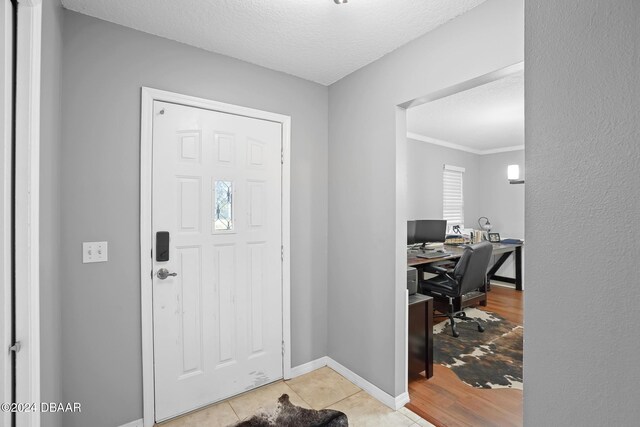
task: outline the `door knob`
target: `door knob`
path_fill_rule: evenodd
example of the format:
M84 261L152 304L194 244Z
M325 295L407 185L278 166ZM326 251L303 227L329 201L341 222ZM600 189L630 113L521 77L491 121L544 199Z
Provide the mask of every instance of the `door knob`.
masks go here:
M157 271L157 277L162 280L164 280L168 277L170 276L173 277L177 276L177 273L173 272L174 273L169 273L169 272L166 268L162 268Z

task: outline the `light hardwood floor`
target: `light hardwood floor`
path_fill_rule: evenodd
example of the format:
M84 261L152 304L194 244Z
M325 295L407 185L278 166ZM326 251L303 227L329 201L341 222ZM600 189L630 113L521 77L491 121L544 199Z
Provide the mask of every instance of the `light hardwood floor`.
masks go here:
M449 369L439 365L434 365L434 376L430 379L417 379L409 382L409 392L411 401L406 407L437 426L456 427L456 426L495 427L522 426L522 407L523 391L514 389L480 389L471 387L465 384ZM493 286L490 293L487 307L478 307L484 310L496 313L510 321L522 325L523 321L523 293L508 288Z

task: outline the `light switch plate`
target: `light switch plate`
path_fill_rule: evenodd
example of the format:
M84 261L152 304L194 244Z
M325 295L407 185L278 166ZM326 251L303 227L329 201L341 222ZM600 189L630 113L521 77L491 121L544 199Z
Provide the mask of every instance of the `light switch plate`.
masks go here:
M105 240L104 242L83 242L83 263L108 262L108 244Z

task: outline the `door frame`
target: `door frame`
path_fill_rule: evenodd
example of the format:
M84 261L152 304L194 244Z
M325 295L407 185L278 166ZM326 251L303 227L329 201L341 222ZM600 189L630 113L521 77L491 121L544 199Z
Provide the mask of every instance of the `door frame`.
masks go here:
M145 87L141 87L141 98L140 207L141 298L143 391L143 423L145 427L153 427L155 420L155 388L154 369L152 277L153 263L150 255L152 250L152 187L153 105L155 101L165 102L275 122L282 124L282 163L281 167L282 221L281 241L282 247L282 283L283 373L284 380L291 378L290 313L290 145L291 117L284 115L171 92Z
M1 126L0 161L1 184L0 189L0 234L2 238L0 244L0 329L2 348L0 355L0 363L2 371L0 375L0 402L8 402L12 401L12 366L10 353L4 350L9 348L12 344L12 259L12 223L11 219L12 213L11 205L12 201L12 167L13 71L13 5L8 0L3 3L0 9L0 19L2 23L0 35L0 55L2 62L0 69L0 113ZM11 413L3 412L0 416L0 426L11 426Z
M40 275L39 268L40 236L39 232L40 210L39 198L40 184L40 113L42 0L18 0L17 4L18 10L16 40L16 59L15 153L15 191L14 195L15 211L14 217L15 227L14 269L16 287L14 296L15 302L15 321L16 341L21 343L21 348L16 353L16 363L15 372L17 384L15 402L40 402ZM36 427L40 426L40 411L29 413L16 413L16 424Z
M396 171L405 171L407 163L407 152L406 148L408 135L407 130L407 110L421 105L490 83L524 70L524 61L518 62L446 87L436 90L427 94L396 105ZM406 174L398 174L396 182L396 202L395 206L396 218L396 270L396 289L405 289L407 278L406 246L407 196L407 181ZM401 339L405 342L400 346L408 351L408 313L407 294L404 290L400 293L396 293L396 307L405 307L396 316L396 344L400 343ZM408 373L407 366L408 357L398 358L395 365L396 379L400 375L404 376L404 392L399 396L404 396L409 402ZM398 332L403 328L402 335Z

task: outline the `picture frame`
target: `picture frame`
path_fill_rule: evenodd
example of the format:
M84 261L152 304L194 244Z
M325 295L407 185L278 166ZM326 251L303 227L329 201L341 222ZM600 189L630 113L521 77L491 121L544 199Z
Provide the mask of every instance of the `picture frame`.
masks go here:
M501 241L500 234L498 233L488 233L489 239L490 242L494 243L498 243Z

